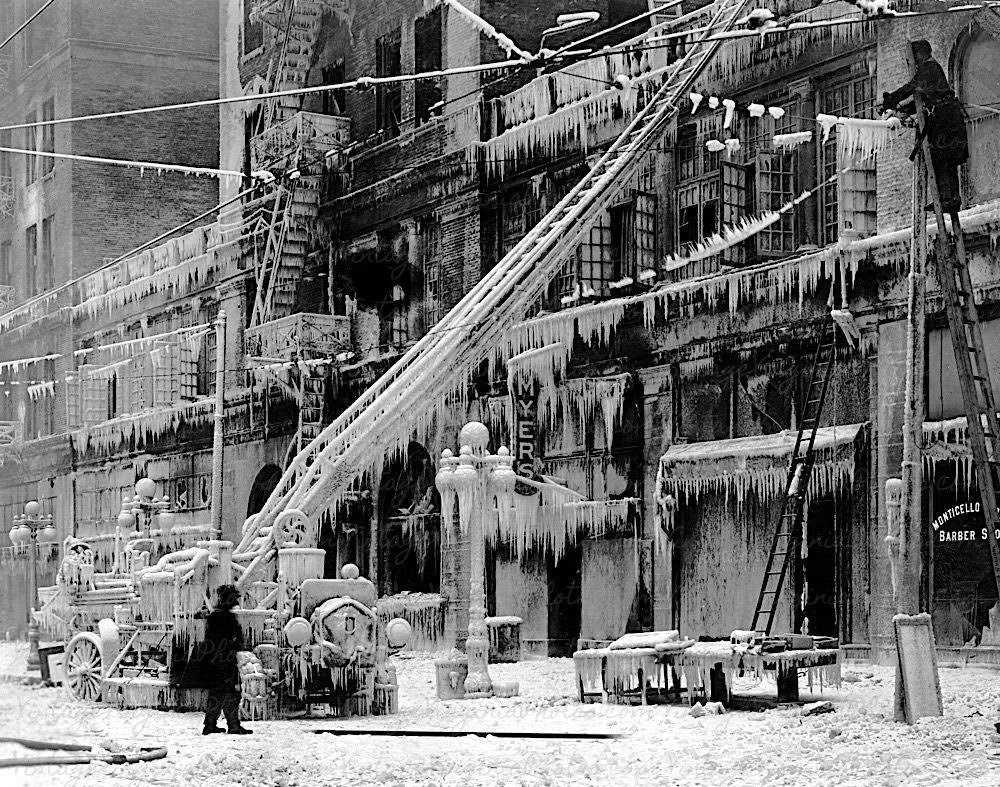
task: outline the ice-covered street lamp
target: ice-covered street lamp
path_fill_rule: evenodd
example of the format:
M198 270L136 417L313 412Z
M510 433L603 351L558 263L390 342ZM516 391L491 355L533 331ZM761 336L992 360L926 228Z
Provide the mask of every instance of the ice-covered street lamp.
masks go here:
M51 544L56 542L57 536L52 515L41 515L41 505L36 501L28 501L24 507L24 514L13 517L13 525L8 534L13 545L18 549L27 548L30 574L30 598L28 618L28 629L29 651L27 662L27 670L40 670L40 659L38 651L38 626L33 613L39 608L37 566L39 543Z
M165 529L173 515L169 512L170 500L168 496L156 497L156 483L150 478L141 478L135 484L135 495L131 498L123 497L122 508L116 520L125 532L133 532L132 528L148 537L152 528L154 518L156 518L161 530ZM138 523L140 515L142 519L142 531L139 531Z
M448 512L443 521L450 523L456 501L458 508L458 529L470 539L470 582L468 636L466 642L468 670L464 685L465 698L478 698L494 696L493 684L488 671L489 643L486 626L485 563L485 529L487 518L492 516L494 509L508 511L512 508L516 475L513 470L513 458L506 447L500 447L495 454L488 454L489 431L483 423L469 422L461 429L459 441L461 447L457 459L448 448L443 451L435 482L442 496L442 510Z

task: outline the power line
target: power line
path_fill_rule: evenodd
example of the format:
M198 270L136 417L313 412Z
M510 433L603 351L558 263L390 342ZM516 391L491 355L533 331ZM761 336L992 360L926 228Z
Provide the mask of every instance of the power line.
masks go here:
M16 29L0 44L0 49L2 49L9 43L35 19L39 16L50 6L56 1L54 0L47 0L47 2L30 17ZM10 2L12 0L6 0L6 2Z
M444 77L492 71L523 65L522 60L508 60L397 76L375 77L366 76L347 82L248 95L234 96L180 103L113 111L73 117L50 119L27 123L0 126L0 131L24 129L86 121L108 119L179 110L251 102L259 102L267 99L309 95L316 93L349 88L368 89L382 85L402 83L422 79L439 79Z

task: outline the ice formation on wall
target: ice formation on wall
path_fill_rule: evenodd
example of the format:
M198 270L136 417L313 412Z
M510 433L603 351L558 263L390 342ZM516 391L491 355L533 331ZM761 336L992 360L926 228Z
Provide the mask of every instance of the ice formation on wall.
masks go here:
M81 451L89 449L106 452L134 440L146 442L157 440L168 432L176 430L182 423L190 425L201 425L212 421L215 398L207 398L196 401L183 403L170 408L151 409L137 414L129 414L93 426L83 427L73 432L74 441Z
M48 354L48 355L26 358L22 358L5 361L0 361L0 374L9 373L17 374L33 364L40 363L60 358L61 354Z
M530 389L536 382L543 391L554 388L564 375L569 356L571 346L560 341L537 348L524 351L510 357L507 362L508 372L507 382L509 391L513 392L524 389Z
M589 378L569 378L559 390L559 403L563 418L569 418L574 411L579 425L580 434L584 434L594 422L597 408L601 409L605 433L605 445L611 447L614 429L621 424L624 407L625 395L630 383L629 375L623 374L609 377Z
M785 492L788 478L788 458L794 446L795 432L786 431L777 434L684 444L672 446L661 458L658 469L654 496L658 503L656 537L660 549L665 548L665 536L661 524L670 524L676 507L685 503L696 504L703 495L722 495L726 506L735 505L736 516L742 516L745 504L752 497L765 506ZM853 484L855 469L854 443L863 424L829 426L818 429L814 445L816 459L807 494L808 498L824 496ZM672 498L672 505L667 505L668 498Z

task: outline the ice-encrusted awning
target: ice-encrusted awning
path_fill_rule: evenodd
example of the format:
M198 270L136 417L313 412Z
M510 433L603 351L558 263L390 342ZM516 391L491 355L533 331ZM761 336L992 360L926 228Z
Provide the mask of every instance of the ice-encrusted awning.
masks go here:
M783 493L787 479L788 461L795 444L796 432L784 431L774 434L674 445L660 458L656 486L656 494L659 513L666 516L668 527L673 508L682 501L695 502L703 495L724 495L727 504L734 496L740 509L750 494L763 502L768 502ZM817 432L814 444L816 460L808 491L809 496L822 496L853 482L857 441L866 423L822 427Z
M958 475L956 485L971 488L973 481L973 470L971 449L968 440L968 423L965 415L954 418L937 421L924 421L922 425L923 438L922 455L925 474L930 480L936 476L936 463L940 461L956 461Z

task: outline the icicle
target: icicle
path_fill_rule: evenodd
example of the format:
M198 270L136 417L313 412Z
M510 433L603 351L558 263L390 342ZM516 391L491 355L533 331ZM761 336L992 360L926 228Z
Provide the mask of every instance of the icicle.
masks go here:
M763 116L765 112L765 106L757 103L750 103L747 108L750 116L754 118L759 118Z
M711 95L708 100L708 107L713 110L717 109L720 104L720 100L717 96Z
M782 107L772 106L767 109L768 114L775 120L779 120L785 115L785 111Z
M841 117L836 119L838 127L838 145L844 161L853 158L858 161L865 161L888 149L894 138L894 132L901 128L901 121L896 117L886 120L879 120ZM820 115L817 119L824 118L824 142L828 135L826 124L831 115Z
M802 144L809 142L812 138L812 131L797 132L782 134L778 134L773 137L772 143L775 148L785 151L791 150Z
M723 99L722 103L726 109L724 118L723 129L726 130L730 129L735 118L735 111L736 103L731 99Z
M695 114L697 111L704 98L704 96L700 93L695 92L691 92L689 95L692 105L691 114Z
M726 148L725 144L719 140L711 139L706 141L705 146L708 151L713 153L720 152Z

